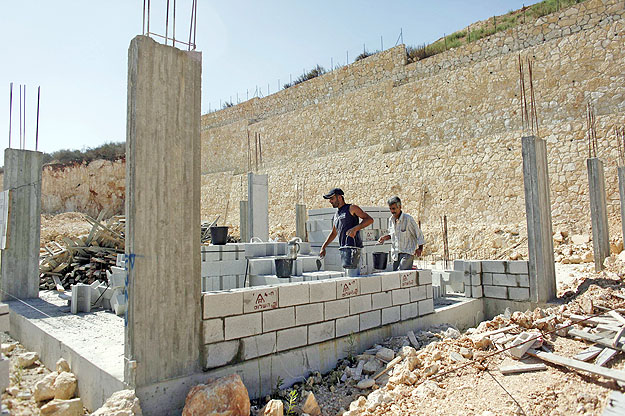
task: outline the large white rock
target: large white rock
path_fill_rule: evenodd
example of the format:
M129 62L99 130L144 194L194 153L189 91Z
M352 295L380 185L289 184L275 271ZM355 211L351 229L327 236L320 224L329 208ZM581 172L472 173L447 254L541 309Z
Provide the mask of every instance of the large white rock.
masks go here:
M313 392L309 392L306 396L304 403L302 407L302 412L312 416L321 416L321 410L317 402Z
M250 410L250 402L248 392L239 375L234 374L223 377L216 379L209 379L206 384L202 384L192 387L186 398L182 416L228 415L229 416L249 416Z
M139 399L135 395L134 390L120 390L120 391L113 393L101 408L97 409L91 416L142 416L142 412Z
M284 414L284 406L282 401L273 399L266 404L262 413L263 416L283 416Z
M21 354L17 356L17 365L20 366L24 368L32 366L39 357L37 353L35 352L27 352Z
M64 400L71 399L74 395L77 385L77 380L74 374L70 372L61 372L56 378L54 382L54 398Z
M55 399L49 402L40 408L40 412L41 416L81 416L84 414L82 402L80 398L68 400L61 400Z
M33 394L34 399L38 402L54 398L54 382L58 375L56 371L48 374L42 379L36 383L34 387Z
M61 358L57 361L56 366L56 370L58 373L65 372L70 372L70 367L68 363L64 358Z

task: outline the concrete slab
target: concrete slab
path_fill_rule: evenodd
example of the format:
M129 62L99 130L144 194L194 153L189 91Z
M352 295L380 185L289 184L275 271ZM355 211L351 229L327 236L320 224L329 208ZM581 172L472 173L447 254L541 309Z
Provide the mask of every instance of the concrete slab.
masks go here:
M248 230L250 238L257 237L264 241L268 241L269 237L268 204L268 175L264 174L256 174L249 172L248 177Z
M603 162L598 158L588 158L587 163L591 217L595 271L601 271L604 267L604 259L610 256L609 235L609 227L608 222L604 170Z

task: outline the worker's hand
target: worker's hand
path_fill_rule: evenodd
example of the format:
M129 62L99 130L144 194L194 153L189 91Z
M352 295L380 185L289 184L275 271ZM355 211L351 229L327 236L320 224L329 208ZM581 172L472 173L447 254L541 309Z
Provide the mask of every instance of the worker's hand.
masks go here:
M319 256L320 258L324 258L326 254L326 250L325 247L323 247L320 249Z
M352 227L354 228L349 229L346 233L347 236L353 238L355 238L356 234L358 230L356 227Z
M383 237L383 236L379 238L377 242L379 244L383 244L385 240Z

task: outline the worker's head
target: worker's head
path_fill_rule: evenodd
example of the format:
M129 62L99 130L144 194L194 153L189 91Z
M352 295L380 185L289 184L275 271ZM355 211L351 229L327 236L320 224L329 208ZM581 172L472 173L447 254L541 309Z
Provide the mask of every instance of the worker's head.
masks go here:
M387 200L388 205L391 213L396 219L400 217L399 216L401 212L401 201L399 197L397 196L393 196Z
M339 208L343 203L344 205L344 192L339 188L334 188L327 193L328 194L323 195L323 198L329 200L333 208Z

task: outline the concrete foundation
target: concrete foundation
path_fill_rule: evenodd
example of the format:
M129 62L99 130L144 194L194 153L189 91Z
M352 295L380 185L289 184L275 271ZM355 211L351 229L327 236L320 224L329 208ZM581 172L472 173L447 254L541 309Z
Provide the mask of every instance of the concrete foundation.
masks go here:
M268 175L259 175L249 172L248 177L248 230L250 238L256 237L264 241L268 241L269 236L268 203Z
M603 162L598 158L588 158L587 165L592 229L595 271L601 271L604 267L603 263L606 257L610 256L609 235L609 229L607 215L607 208L605 186L604 169Z
M200 135L201 53L184 51L160 44L145 36L137 36L130 42L129 53L126 180L126 257L128 308L126 317L124 381L131 387L136 387L142 403L146 402L139 388L199 371L201 329L200 247ZM163 406L148 414L167 414L171 408ZM159 391L165 402L170 392Z
M307 220L306 205L302 204L296 204L295 207L296 229L296 237L300 237L302 241L307 241L306 222Z
M248 201L240 201L240 234L241 242L249 242L250 239L248 225Z
M622 229L622 240L625 244L625 166L620 166L617 168L619 188L620 204L621 221Z
M7 238L7 247L2 251L1 264L0 299L4 301L16 298L22 299L37 298L39 290L39 253L40 247L42 152L14 149L5 149L4 170L4 190L10 190Z
M528 237L530 288L530 299L534 302L545 302L556 297L556 282L553 246L553 239L547 156L545 140L532 136L522 138L522 152L526 213Z

